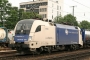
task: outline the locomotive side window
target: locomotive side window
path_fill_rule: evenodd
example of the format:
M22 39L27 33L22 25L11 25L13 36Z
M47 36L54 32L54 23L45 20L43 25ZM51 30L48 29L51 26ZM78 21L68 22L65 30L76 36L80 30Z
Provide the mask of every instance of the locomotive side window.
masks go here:
M39 25L36 29L35 33L36 32L42 31L41 30L41 26Z

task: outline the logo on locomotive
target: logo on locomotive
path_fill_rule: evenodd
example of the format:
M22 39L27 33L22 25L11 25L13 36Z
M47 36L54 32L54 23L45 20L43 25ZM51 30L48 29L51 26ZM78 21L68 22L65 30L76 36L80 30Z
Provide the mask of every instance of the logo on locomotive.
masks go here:
M67 36L68 34L68 30L66 28L65 32Z

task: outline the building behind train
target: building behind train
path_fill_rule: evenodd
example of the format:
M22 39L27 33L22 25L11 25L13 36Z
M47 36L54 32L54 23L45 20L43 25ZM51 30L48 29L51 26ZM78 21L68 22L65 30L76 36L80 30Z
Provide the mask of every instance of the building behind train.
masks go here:
M63 11L62 13L63 7L63 2L65 1L61 0L33 0L35 1L24 2L20 3L20 9L24 9L24 11L29 12L31 11L31 13L33 9L33 12L37 13L42 16L42 17L44 20L49 19L50 20L54 20L55 17L61 15L63 15Z

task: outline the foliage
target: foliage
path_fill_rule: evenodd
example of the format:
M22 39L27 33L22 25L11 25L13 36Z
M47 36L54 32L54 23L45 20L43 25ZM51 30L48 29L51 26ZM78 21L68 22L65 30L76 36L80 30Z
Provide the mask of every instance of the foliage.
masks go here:
M76 17L75 17L70 14L66 15L64 17L64 22L70 23L76 26L78 26L78 24L76 20Z
M1 25L2 27L1 23L2 25L4 20L5 21L8 17L10 9L11 9L11 4L7 1L9 0L0 0L0 27Z
M23 19L23 15L24 11L23 9L19 9L18 13L19 15L19 20L22 20Z
M58 16L55 18L55 22L60 23L67 23L72 24L76 26L78 26L78 24L76 20L76 17L75 17L70 14L65 15L64 17ZM58 19L57 20L57 18L58 18Z
M90 29L90 22L89 22L85 20L84 19L81 23L80 21L80 28L89 29Z
M18 21L22 20L22 19L31 19L36 17L41 18L41 16L35 13L33 14L33 12L24 12L24 10L23 9L18 9L18 7L12 7L10 12L9 12L10 13L9 18L8 17L6 22L6 26L8 29L13 29ZM35 15L34 14L35 14Z
M53 22L58 23L62 23L64 19L63 18L62 16L58 16L54 19L55 21Z
M11 9L9 18L7 18L6 25L7 28L9 29L13 29L15 26L17 22L18 20L19 22L19 13L17 12L19 12L17 7L12 7Z
M41 16L36 13L30 12L23 12L23 19L31 19L36 17L41 18Z

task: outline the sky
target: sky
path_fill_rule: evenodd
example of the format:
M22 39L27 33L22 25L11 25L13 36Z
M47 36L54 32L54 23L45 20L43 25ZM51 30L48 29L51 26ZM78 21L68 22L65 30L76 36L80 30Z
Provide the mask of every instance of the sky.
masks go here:
M75 6L74 11L74 16L76 16L78 22L80 22L84 20L86 20L90 22L90 0L62 0L64 1L63 6L64 7L62 11L63 11L63 16L67 14L72 14L73 12L73 8L70 6ZM15 6L19 7L19 3L24 2L33 1L31 0L9 0L9 2L13 5L11 6Z

